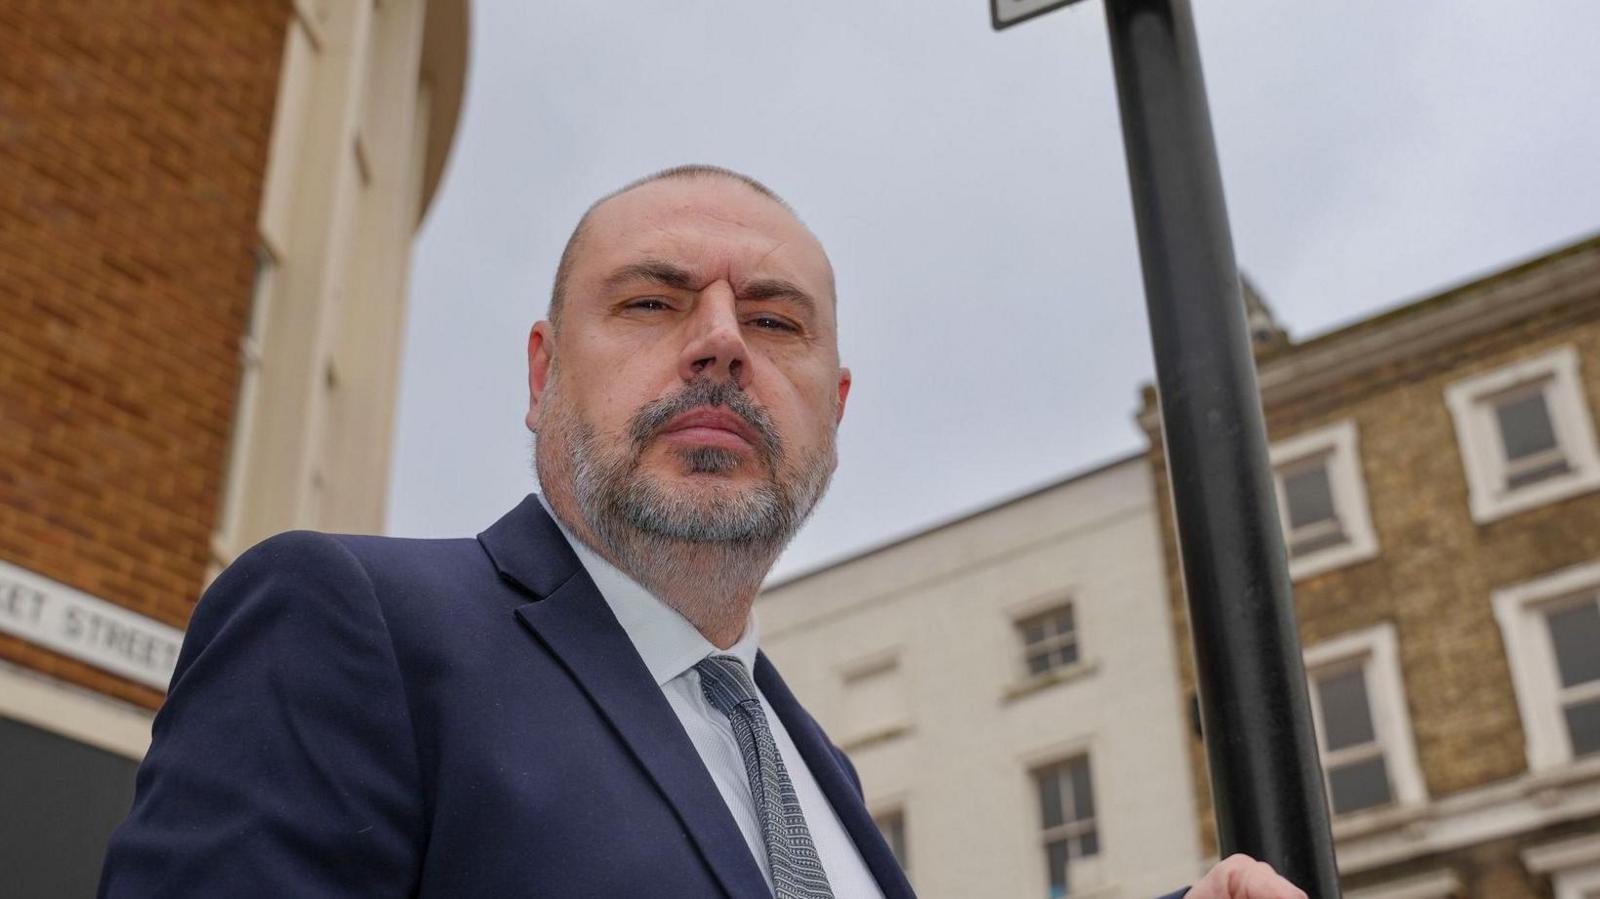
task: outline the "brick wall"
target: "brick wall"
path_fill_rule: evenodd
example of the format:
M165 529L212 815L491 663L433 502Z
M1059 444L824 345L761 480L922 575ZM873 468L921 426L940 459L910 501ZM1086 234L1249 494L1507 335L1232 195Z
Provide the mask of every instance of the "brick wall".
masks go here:
M1491 592L1573 564L1600 559L1600 493L1589 493L1478 526L1469 516L1467 479L1444 392L1446 385L1563 346L1576 347L1589 414L1600 422L1600 285L1578 301L1432 353L1407 358L1298 400L1265 409L1272 441L1352 418L1359 431L1360 463L1380 550L1375 559L1300 580L1294 589L1302 642L1307 646L1390 620L1399 632L1401 669L1421 767L1430 800L1520 775L1526 770L1522 730L1501 636L1491 608ZM1510 846L1524 844L1514 839L1497 848L1486 843L1447 860L1470 873L1469 896L1538 896L1544 889L1528 882ZM1156 480L1184 694L1193 696L1195 676L1160 435L1152 435L1151 465ZM1216 841L1202 745L1197 737L1191 742L1204 843L1214 853ZM1392 870L1356 880L1357 885L1394 876ZM1146 390L1146 410L1154 409L1153 392Z
M23 2L0 5L0 334L0 558L175 626L183 626L203 581L223 480L239 371L238 346L249 314L257 215L283 39L290 11L287 0L88 0ZM1 635L0 657L153 708L160 693Z

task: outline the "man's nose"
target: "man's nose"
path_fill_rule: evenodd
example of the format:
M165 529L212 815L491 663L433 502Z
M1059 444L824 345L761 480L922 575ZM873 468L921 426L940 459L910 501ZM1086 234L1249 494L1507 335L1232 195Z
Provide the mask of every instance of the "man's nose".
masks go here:
M747 386L750 375L748 349L738 320L734 293L728 283L719 281L703 289L696 303L694 312L689 321L690 334L679 359L679 375L686 381L702 377L714 380L729 380L742 389Z

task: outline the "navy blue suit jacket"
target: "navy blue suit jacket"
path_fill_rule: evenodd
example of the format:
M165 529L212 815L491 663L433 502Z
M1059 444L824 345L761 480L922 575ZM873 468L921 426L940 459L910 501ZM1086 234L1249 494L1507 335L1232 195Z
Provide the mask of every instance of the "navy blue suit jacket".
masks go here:
M154 741L139 773L133 811L110 841L101 897L296 897L648 897L693 899L771 896L754 858L686 733L599 592L537 500L532 496L475 540L408 540L295 532L271 538L243 555L218 578L194 612L167 700L154 723ZM913 896L864 806L856 774L762 656L754 675L888 899Z

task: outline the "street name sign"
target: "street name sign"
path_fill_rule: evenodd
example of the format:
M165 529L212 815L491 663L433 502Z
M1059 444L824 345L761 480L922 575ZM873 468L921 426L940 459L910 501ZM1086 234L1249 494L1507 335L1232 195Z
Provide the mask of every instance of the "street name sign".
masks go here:
M992 23L994 30L1000 30L1071 4L1078 0L990 0Z
M180 630L0 560L0 632L12 635L154 688L165 691L174 671L183 635Z

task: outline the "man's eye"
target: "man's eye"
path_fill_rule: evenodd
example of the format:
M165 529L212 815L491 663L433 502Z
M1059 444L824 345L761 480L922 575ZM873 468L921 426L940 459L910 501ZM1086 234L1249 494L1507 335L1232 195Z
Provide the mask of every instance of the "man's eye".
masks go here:
M646 297L633 300L627 304L627 308L633 309L656 310L664 310L670 308L669 304L663 299L655 297Z
M786 332L798 332L799 328L791 322L775 316L760 316L750 319L750 323L761 329Z

